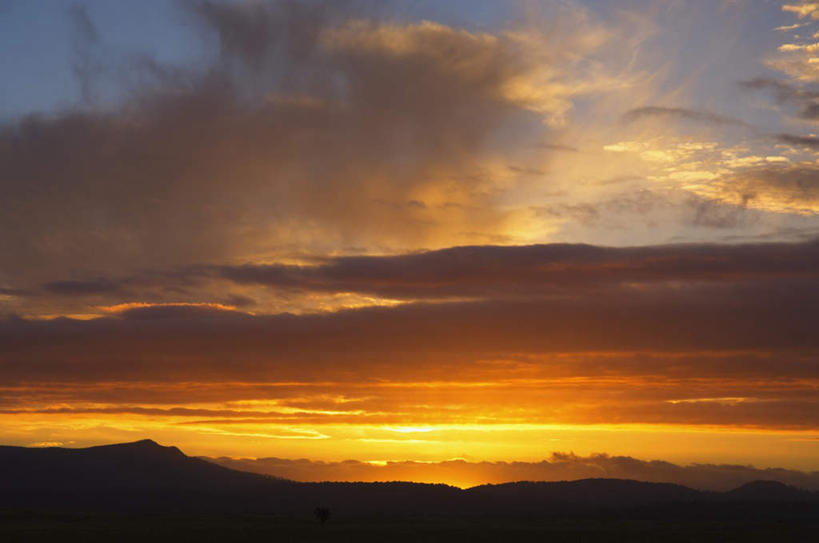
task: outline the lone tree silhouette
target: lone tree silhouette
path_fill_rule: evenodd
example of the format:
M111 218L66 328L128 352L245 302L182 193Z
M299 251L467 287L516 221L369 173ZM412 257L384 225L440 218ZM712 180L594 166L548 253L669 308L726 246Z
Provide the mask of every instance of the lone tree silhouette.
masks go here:
M330 516L330 509L325 507L316 507L314 510L314 514L321 524L323 526Z

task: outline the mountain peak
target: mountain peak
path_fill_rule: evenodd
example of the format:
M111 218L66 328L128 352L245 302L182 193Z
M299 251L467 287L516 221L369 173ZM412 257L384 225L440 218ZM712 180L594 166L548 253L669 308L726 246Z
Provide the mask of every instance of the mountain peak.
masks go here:
M129 445L137 448L146 449L170 449L179 450L176 446L164 446L155 441L151 439L144 439L138 441L122 444L125 445Z
M124 445L132 444L136 446L155 447L161 447L161 445L155 441L151 439L144 439L133 442L129 443L124 443Z
M116 444L105 445L90 447L89 449L100 451L131 451L153 456L160 455L164 455L178 457L187 457L181 450L174 446L164 446L151 439L138 440L138 441Z

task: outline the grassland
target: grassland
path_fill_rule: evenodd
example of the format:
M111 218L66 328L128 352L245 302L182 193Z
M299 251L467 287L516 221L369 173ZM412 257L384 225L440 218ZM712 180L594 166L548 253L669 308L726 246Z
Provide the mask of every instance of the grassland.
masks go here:
M417 517L391 518L330 519L324 527L312 518L290 518L250 515L145 515L50 513L23 511L2 511L0 515L0 541L19 542L205 542L209 541L266 542L441 542L464 541L477 542L514 541L581 542L714 542L811 541L819 531L819 521L792 522L741 520L727 522L620 519L615 518L597 519L576 518L560 519L422 518Z

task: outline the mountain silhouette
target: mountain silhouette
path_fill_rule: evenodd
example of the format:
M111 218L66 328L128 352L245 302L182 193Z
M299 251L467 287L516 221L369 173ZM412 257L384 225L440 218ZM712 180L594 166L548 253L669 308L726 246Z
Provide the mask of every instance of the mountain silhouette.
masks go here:
M161 446L151 440L78 449L57 448L32 448L0 446L0 507L57 507L123 510L208 508L238 498L240 504L276 482L273 478L229 469L195 458L188 457L177 448Z
M495 485L484 485L468 489L467 493L484 500L492 500L505 504L516 503L519 508L533 503L598 505L621 507L674 502L689 502L703 499L711 494L679 485L668 483L652 483L621 479L607 479L597 478L572 481L548 482L520 482Z
M188 457L177 448L161 446L150 439L136 442L92 447L83 449L49 448L31 448L0 446L0 472L2 476L4 489L42 489L67 488L92 490L113 489L163 489L168 488L191 489L204 489L215 486L233 487L256 483L267 478L229 469L195 458Z
M329 508L336 519L347 516L388 515L450 515L540 516L572 514L598 514L602 511L651 510L653 514L702 516L719 510L741 515L781 511L819 519L819 494L772 482L761 481L747 484L726 493L701 491L674 484L617 479L592 479L556 482L522 482L479 486L464 490L446 485L401 482L361 483L338 482L302 483L234 470L186 455L177 448L162 446L150 439L137 442L77 449L0 446L0 508L160 512L193 511L247 512L283 515L311 515L317 506Z
M775 501L778 502L800 502L809 501L817 495L814 493L801 489L776 481L754 481L743 485L726 493L725 497L733 500L767 502Z

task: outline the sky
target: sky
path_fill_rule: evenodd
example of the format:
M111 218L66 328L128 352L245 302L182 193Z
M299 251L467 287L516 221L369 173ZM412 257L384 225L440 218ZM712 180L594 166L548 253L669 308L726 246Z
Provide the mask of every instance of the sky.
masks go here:
M819 461L819 3L739 0L346 1L0 1L0 443L74 447L151 438L194 455L249 459L294 474L297 459L340 477L374 477L372 469L404 464L390 476L418 477L418 466L435 464L442 482L465 485L510 477L561 477L605 471L629 458L634 476L658 480L672 472L698 481L685 466L749 466L818 472Z

